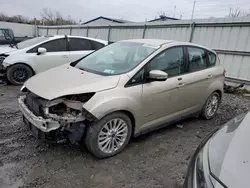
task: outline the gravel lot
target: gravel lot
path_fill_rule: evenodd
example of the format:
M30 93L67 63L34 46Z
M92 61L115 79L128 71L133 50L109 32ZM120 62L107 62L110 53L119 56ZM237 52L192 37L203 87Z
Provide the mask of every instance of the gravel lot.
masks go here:
M21 119L21 114L18 109L17 98L20 94L19 87L8 86L0 87L0 188L16 187L27 188L43 187L50 188L76 188L81 187L114 188L121 187L125 188L140 187L146 188L181 187L190 157L202 139L214 129L225 123L230 119L250 108L250 100L239 96L225 94L221 105L216 117L209 121L192 118L179 123L184 126L180 129L175 125L139 137L132 140L125 151L114 157L103 160L98 160L92 157L84 148L68 145L49 145L35 139L24 125Z

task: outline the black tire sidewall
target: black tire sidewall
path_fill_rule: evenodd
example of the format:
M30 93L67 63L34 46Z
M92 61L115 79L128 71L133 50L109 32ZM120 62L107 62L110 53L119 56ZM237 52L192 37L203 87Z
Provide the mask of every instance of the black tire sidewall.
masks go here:
M11 84L16 85L21 85L27 80L31 77L33 76L33 72L31 68L26 65L22 64L17 64L13 65L7 68L7 73L6 71L7 79ZM17 68L19 68L20 67L25 68L27 70L28 74L28 78L22 83L16 81L12 76L13 71Z
M98 158L107 158L115 155L122 151L125 148L129 141L131 137L132 131L132 123L130 119L125 113L119 112L115 112L108 115L107 115L100 120L89 124L88 128L87 129L86 136L84 141L85 145L91 154ZM109 121L116 118L119 118L123 120L127 123L128 129L128 135L122 147L121 147L116 151L114 153L108 154L110 153L105 153L101 151L98 145L98 137L99 133L105 124Z
M202 114L201 114L203 118L208 119L206 120L212 119L215 115L219 107L221 100L221 98L218 92L213 92L208 98L202 110ZM219 101L218 104L217 108L213 116L208 116L207 113L207 109L208 101L215 95L217 95Z

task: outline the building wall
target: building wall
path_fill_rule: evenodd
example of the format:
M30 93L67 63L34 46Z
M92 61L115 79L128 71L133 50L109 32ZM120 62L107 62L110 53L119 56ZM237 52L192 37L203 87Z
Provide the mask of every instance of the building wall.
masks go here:
M0 28L9 28L13 30L15 36L19 37L28 36L26 37L31 37L36 36L36 32L37 30L35 26L34 25L24 24L15 23L5 22L1 22L0 20Z

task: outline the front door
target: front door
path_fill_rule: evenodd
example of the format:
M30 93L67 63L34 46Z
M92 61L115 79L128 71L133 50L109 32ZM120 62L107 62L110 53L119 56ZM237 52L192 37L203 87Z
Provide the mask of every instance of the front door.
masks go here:
M152 70L160 70L166 72L168 75L168 79L165 81L160 81L148 82L143 85L143 108L145 123L142 128L143 129L149 126L160 124L169 120L176 118L185 107L185 96L182 90L185 86L182 79L182 75L186 73L184 51L182 47L174 47L166 50L152 59L148 66L149 71Z
M33 66L36 73L42 72L55 67L71 62L69 60L69 52L67 48L67 40L64 38L60 38L62 39L56 39L42 44L37 47L36 46L37 50L39 47L45 48L47 51L46 53L40 54L36 54L34 60L34 64Z

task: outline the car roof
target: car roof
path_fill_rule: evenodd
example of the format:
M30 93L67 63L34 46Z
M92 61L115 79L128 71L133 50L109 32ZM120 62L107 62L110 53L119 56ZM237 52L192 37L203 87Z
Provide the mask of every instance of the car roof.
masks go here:
M78 38L87 39L99 42L107 45L108 43L109 42L104 40L98 39L87 37L80 36L66 35L68 38ZM50 39L48 40L63 38L66 36L64 35L48 35L47 36L43 36L43 37L47 37Z
M123 40L118 42L130 42L141 43L153 46L164 46L168 47L169 45L169 47L176 46L190 46L202 48L212 52L216 54L216 52L211 49L208 48L204 46L189 42L183 42L171 40L155 39L132 39L128 40Z
M141 43L154 46L160 46L167 43L173 42L173 40L169 40L157 39L131 39L127 40L123 40L118 42L128 42Z

